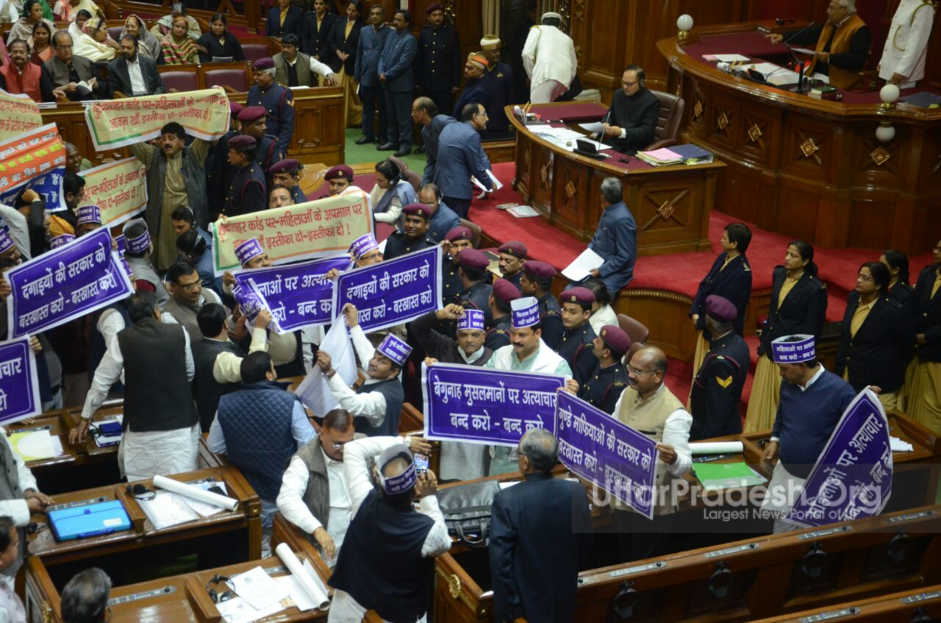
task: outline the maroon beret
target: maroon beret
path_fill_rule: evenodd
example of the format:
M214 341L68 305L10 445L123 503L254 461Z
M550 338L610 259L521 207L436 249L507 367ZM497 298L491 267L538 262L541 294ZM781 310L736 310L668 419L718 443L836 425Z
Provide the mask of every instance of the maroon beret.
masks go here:
M500 246L498 250L501 253L507 253L519 259L525 259L527 254L527 248L524 243L517 241L509 241Z
M445 239L451 242L458 240L473 240L473 232L466 226L461 225L453 228L447 232Z
M604 325L600 331L600 336L605 345L619 356L623 355L631 348L632 341L629 335L619 327L612 325Z
M436 2L429 5L426 10L426 14L429 14L434 11L439 10L444 10L444 8L442 4L438 2Z
M295 173L302 168L300 162L295 159L283 159L273 164L268 170L268 174L272 174L286 172L290 172Z
M230 101L230 114L236 116L242 111L243 107L240 103L236 102Z
M352 182L354 175L353 169L347 165L342 164L331 167L324 176L324 179L328 180L340 178L345 178L349 181Z
M493 284L493 295L506 303L521 297L521 294L518 288L510 281L501 278L496 280Z
M735 320L738 314L737 309L733 303L726 298L716 295L708 295L705 301L705 309L706 313L715 319L722 322L730 322Z
M529 260L524 262L523 269L525 273L529 276L545 279L551 279L557 274L557 270L551 265L543 261Z
M257 144L256 139L248 135L240 134L233 137L227 143L228 147L241 152L249 151L255 148Z
M266 115L266 109L262 106L244 106L238 114L239 121L246 122L253 122Z
M578 286L568 288L562 292L558 302L563 303L575 303L581 305L590 305L596 300L593 292L586 288Z
M471 248L462 251L457 258L458 263L463 267L481 269L486 269L489 265L489 259L485 252Z
M274 68L274 63L272 57L263 57L254 61L253 66L253 70L264 70Z
M426 220L431 218L433 209L431 206L421 203L411 203L402 208L402 212L405 214L418 214L424 217Z

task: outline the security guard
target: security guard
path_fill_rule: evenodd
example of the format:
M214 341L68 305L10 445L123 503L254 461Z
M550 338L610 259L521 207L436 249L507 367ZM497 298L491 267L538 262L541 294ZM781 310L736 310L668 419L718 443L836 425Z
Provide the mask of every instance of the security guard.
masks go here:
M735 332L734 325L737 315L737 308L729 299L716 295L706 297L705 307L707 332L711 335L710 348L693 382L690 399L693 421L690 431L690 440L696 440L741 433L742 427L739 404L750 362L748 346L743 338Z
M481 52L488 60L489 64L483 77L483 81L489 94L489 106L487 111L489 118L486 130L482 135L484 139L497 139L509 137L509 120L504 111L507 105L517 103L513 90L513 79L512 68L507 64L500 61L502 42L496 35L486 35L480 40Z
M486 332L485 345L492 350L510 344L511 314L510 302L522 296L519 289L506 279L498 279L494 282L489 302L489 307L492 319Z
M552 350L559 351L564 327L561 318L561 308L559 303L550 291L552 280L557 273L556 269L548 263L534 260L524 262L523 269L523 275L520 280L520 289L523 296L535 296L539 303L542 325L542 339Z
M300 188L299 183L299 174L303 166L297 159L283 159L272 165L268 170L273 185L281 185L290 190L293 201L297 204L309 201Z
M418 70L417 79L418 85L435 103L440 112L451 111L453 98L460 82L462 68L461 49L456 29L446 21L442 3L432 3L426 10L427 20L419 35L418 48Z
M255 83L250 89L247 96L247 106L264 106L267 117L267 132L276 138L279 150L283 154L287 153L294 129L294 106L293 95L290 89L276 83L275 76L276 71L273 59L269 57L264 57L255 61L253 65L253 76Z
M489 260L485 252L471 248L462 251L457 258L458 268L458 273L462 281L463 289L460 297L462 306L466 308L477 309L484 312L486 320L490 321L490 310L489 301L492 290L488 272Z
M265 107L260 106L245 106L237 116L242 125L242 133L255 139L256 145L254 160L259 166L260 170L264 172L268 171L273 164L282 159L282 153L275 138L267 134L267 124Z
M461 225L453 228L447 232L443 246L446 253L442 263L442 272L443 300L444 304L459 302L460 296L464 288L458 270L457 258L462 250L473 247L473 233L468 227Z
M403 230L393 232L387 239L384 255L384 259L389 260L413 252L435 246L434 242L427 238L428 223L431 217L431 207L420 203L412 203L404 207L402 211L404 216Z
M226 192L222 210L222 214L229 217L259 211L266 209L266 201L267 195L265 178L259 166L254 161L254 151L256 147L256 142L254 138L245 134L236 136L229 140L228 162L234 170L234 174Z
M632 342L628 334L615 325L604 325L592 341L592 351L596 360L595 368L580 387L578 397L612 415L618 399L629 382L627 371L621 361L623 357L630 349Z
M522 267L527 255L527 248L524 243L517 241L509 241L498 247L499 259L499 267L503 278L509 281L518 288L520 287L520 279L522 275Z
M587 288L575 286L567 289L561 293L560 300L561 310L560 314L564 328L558 352L568 363L573 373L573 378L580 384L585 382L594 369L597 361L592 349L593 340L596 336L594 331L589 322L592 306L595 300L593 292Z
M325 174L324 178L328 185L328 196L336 196L342 194L351 187L354 177L354 170L346 164L332 166Z
M231 175L227 174L228 166L228 141L240 133L240 124L238 116L242 109L242 105L236 102L230 102L230 128L217 142L213 144L207 157L205 167L207 175L207 192L210 211L210 221L215 221L221 211L225 192L231 179Z

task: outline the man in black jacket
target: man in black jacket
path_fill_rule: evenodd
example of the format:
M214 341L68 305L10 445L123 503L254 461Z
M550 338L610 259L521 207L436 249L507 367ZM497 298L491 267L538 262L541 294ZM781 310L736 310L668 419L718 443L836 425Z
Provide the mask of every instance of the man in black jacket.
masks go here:
M119 92L126 96L138 96L159 94L166 91L153 60L138 54L138 48L137 39L131 35L125 35L120 40L121 56L111 61L108 65L111 90L115 93Z
M521 617L542 623L571 622L574 618L579 556L578 533L586 531L590 525L590 514L586 492L580 483L552 477L551 470L557 461L558 441L546 429L533 429L522 437L518 450L519 471L525 476L523 481L496 494L493 500L490 548L490 565L494 598L494 620L501 623Z
M453 98L458 90L464 64L457 31L454 26L447 22L442 4L435 2L426 8L426 22L419 34L418 51L416 58L416 81L419 88L433 100L439 111L451 111Z
M196 401L202 432L208 432L218 406L221 395L240 389L239 383L220 383L216 381L213 371L217 356L224 351L243 357L247 354L236 344L228 338L227 310L223 305L211 303L204 306L196 316L203 338L193 343L192 347L196 370L193 385L193 394Z
M619 151L632 154L638 150L642 150L652 143L659 113L659 100L645 86L645 74L643 69L636 65L629 65L622 74L622 89L614 93L611 107L606 115L603 131L605 141Z

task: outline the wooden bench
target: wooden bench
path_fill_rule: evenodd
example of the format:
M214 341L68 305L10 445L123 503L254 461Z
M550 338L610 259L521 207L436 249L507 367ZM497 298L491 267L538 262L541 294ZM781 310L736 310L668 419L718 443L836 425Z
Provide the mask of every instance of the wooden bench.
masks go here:
M858 623L925 623L941 619L941 584L884 595L867 599L848 602L810 610L805 610L791 614L762 619L755 623L809 623L834 620Z

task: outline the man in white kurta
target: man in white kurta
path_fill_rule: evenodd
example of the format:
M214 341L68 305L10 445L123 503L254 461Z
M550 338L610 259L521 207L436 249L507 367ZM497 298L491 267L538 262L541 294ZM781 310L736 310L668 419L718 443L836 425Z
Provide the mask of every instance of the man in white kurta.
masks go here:
M522 51L523 66L530 80L530 102L535 103L546 103L554 101L567 91L576 74L577 61L573 39L560 30L561 17L558 13L548 12L542 15L541 25L534 26L530 29Z
M928 43L935 16L935 5L927 0L901 0L893 18L879 65L879 77L898 86L902 89L911 88L924 77Z

